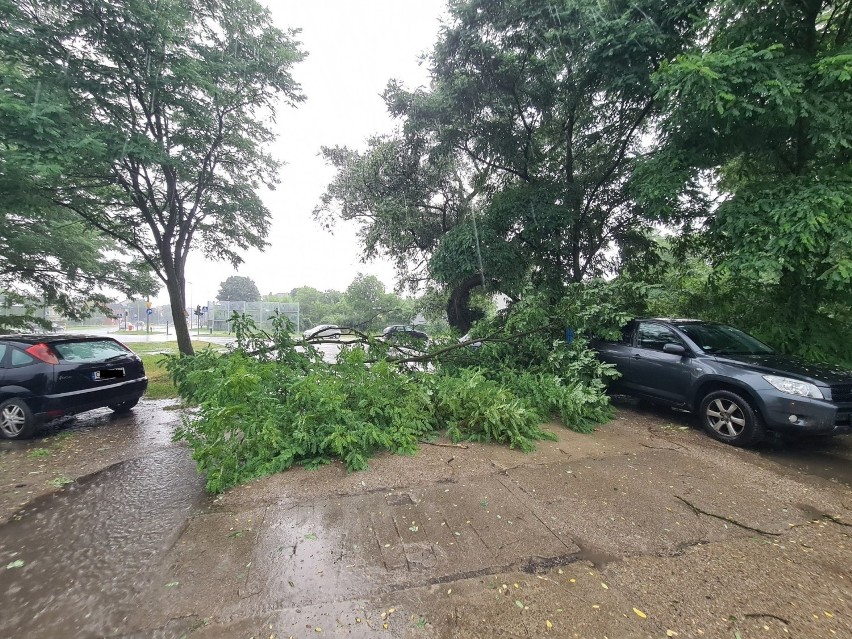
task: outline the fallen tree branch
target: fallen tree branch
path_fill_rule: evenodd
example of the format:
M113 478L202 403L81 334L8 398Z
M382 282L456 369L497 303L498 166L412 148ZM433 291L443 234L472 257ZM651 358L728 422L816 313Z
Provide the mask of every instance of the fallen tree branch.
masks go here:
M701 514L721 520L732 524L744 529L761 534L769 536L781 536L782 533L771 532L749 526L731 518L704 510L698 507L682 497L675 495L676 498L688 506L697 514Z
M461 444L448 444L444 443L432 442L424 440L419 440L419 443L424 444L435 446L456 448L469 449L469 446Z
M433 351L425 350L410 344L391 344L384 342L382 343L399 351L417 353L409 357L392 357L367 359L364 363L373 364L383 360L393 364L426 363L437 359L450 353L464 349L474 344L491 343L512 343L523 337L547 330L551 330L559 326L562 322L556 321L549 324L501 337L499 331L489 336L473 338L448 345ZM341 342L336 339L328 339L318 338L303 340L297 342L308 345L325 344L351 345L356 344L367 346L374 345L379 338L373 338L351 327L338 327L342 334L355 335L357 339L347 342ZM245 353L250 356L255 356L275 351L275 345L272 345ZM271 336L261 330L270 340Z

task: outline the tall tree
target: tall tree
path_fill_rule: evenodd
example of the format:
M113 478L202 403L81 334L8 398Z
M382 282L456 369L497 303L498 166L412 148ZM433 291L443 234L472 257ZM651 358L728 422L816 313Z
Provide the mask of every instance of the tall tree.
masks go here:
M413 315L413 305L394 294L387 292L384 285L376 276L358 273L344 293L342 300L344 316L343 323L364 331L375 329L390 323L407 323Z
M304 286L291 290L290 296L294 302L299 304L299 312L302 325L300 328L308 328L323 323L334 323L342 320L341 316L341 307L342 293L335 290L320 291L314 287Z
M292 34L273 27L269 12L253 0L67 0L52 5L36 0L0 0L0 44L10 57L23 61L21 67L41 90L62 91L88 137L87 161L62 175L62 184L52 192L52 201L140 255L167 287L181 353L193 353L184 313L185 302L185 263L191 247L198 244L209 257L241 263L240 250L264 247L270 215L256 191L276 184L278 164L263 149L274 138L270 127L280 100L293 106L303 99L289 71L302 56Z
M719 194L719 206L707 212L709 257L727 279L727 285L754 292L752 297L763 301L752 308L763 309L763 322L752 322L752 328L790 351L800 351L802 344L821 342L827 333L845 341L848 323L835 309L852 307L852 56L852 3L848 0L773 0L769 2L721 0L713 3L702 17L703 33L692 49L658 71L659 101L666 106L661 130L664 146L650 166L656 173L673 175L703 175Z
M468 184L469 167L465 167L459 157L442 152L423 132L410 132L404 135L378 136L369 139L366 150L362 152L344 147L323 147L322 153L328 163L336 169L337 174L327 188L314 212L315 217L330 229L338 219L358 222L358 236L363 246L365 261L384 254L394 260L400 285L416 291L421 283L430 279L428 263L441 238L469 214L477 191Z
M682 50L691 28L691 16L700 1L690 2L565 0L555 3L545 0L473 0L451 3L451 20L433 53L434 89L425 101L407 93L398 93L392 103L414 123L425 118L439 131L443 143L465 154L476 167L490 174L490 183L501 196L487 203L483 213L495 219L507 242L516 237L529 257L534 283L557 293L568 283L602 273L613 267L605 249L616 248L652 223L632 197L630 182L636 157L644 150L641 136L648 133L655 107L651 73Z
M255 302L261 300L261 294L255 283L251 278L243 276L230 276L220 284L217 299L221 301L238 301Z
M429 91L408 91L393 81L384 95L391 113L403 120L401 139L409 155L393 151L388 162L373 147L367 160L332 157L344 178L331 186L330 194L343 201L342 216L361 210L376 217L365 216L365 237L393 251L405 245L394 239L409 228L411 240L428 237L424 232L438 216L432 207L447 202L443 194L454 181L433 173L419 148L463 175L461 195L450 201L463 203L454 225L442 229L440 239L415 247L431 257L429 275L451 289L449 312L451 324L464 331L471 318L465 309L472 289L485 284L512 295L523 275L558 297L567 283L614 270L618 260L617 248L636 242L655 221L653 212L636 204L630 178L637 159L645 150L642 137L650 132L655 110L653 72L680 52L691 32L693 12L704 0L682 2L614 0L602 3L594 0L456 0L450 3L449 19L431 56L433 80ZM421 196L396 205L394 192L372 189L369 207L363 205L364 184L374 183L372 165L377 157L381 168L379 186L391 185L400 165L432 187ZM414 158L406 164L395 160L398 156ZM441 251L447 241L455 250ZM396 228L396 234L378 232Z

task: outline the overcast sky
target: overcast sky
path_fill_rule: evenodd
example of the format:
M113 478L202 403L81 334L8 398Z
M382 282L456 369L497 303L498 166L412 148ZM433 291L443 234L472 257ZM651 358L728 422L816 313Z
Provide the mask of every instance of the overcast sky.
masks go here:
M380 96L390 78L400 78L409 88L429 85L428 69L419 63L420 55L429 51L437 37L445 0L323 0L312 2L285 0L260 0L269 6L277 26L303 29L299 37L308 57L292 70L307 99L298 109L281 108L278 115L278 140L272 152L287 164L281 174L282 183L276 191L261 194L273 216L268 249L264 252L250 251L236 274L252 277L263 294L285 292L304 284L321 289L343 290L359 271L377 275L390 290L393 284L393 269L385 260L360 264L360 251L352 226L339 225L331 236L312 219L312 211L334 173L318 155L321 146L345 145L363 149L368 135L393 131L395 124L388 116ZM236 272L229 264L211 261L196 252L187 263L187 303L198 304L214 298L220 282ZM162 304L168 301L164 288L156 300Z

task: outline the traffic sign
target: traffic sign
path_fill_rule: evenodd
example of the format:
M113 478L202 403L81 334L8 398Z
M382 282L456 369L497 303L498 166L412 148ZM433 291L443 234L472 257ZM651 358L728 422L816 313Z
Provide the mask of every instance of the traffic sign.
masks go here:
M151 308L146 309L146 315L151 315L153 313L153 309Z

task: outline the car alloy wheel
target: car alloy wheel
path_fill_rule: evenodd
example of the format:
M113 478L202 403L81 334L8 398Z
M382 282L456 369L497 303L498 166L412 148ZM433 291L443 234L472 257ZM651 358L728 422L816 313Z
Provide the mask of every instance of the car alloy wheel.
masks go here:
M16 399L12 399L0 405L0 434L3 438L12 439L22 439L30 435L33 427L33 417L27 406L21 401Z
M747 446L757 443L764 437L765 427L760 413L740 394L731 390L720 390L709 392L703 399L700 406L699 413L702 425L706 432L715 438L732 445L739 446Z
M737 437L741 435L746 425L746 418L739 406L733 401L723 398L716 398L706 407L706 415L708 422L712 428L721 434L728 437Z

